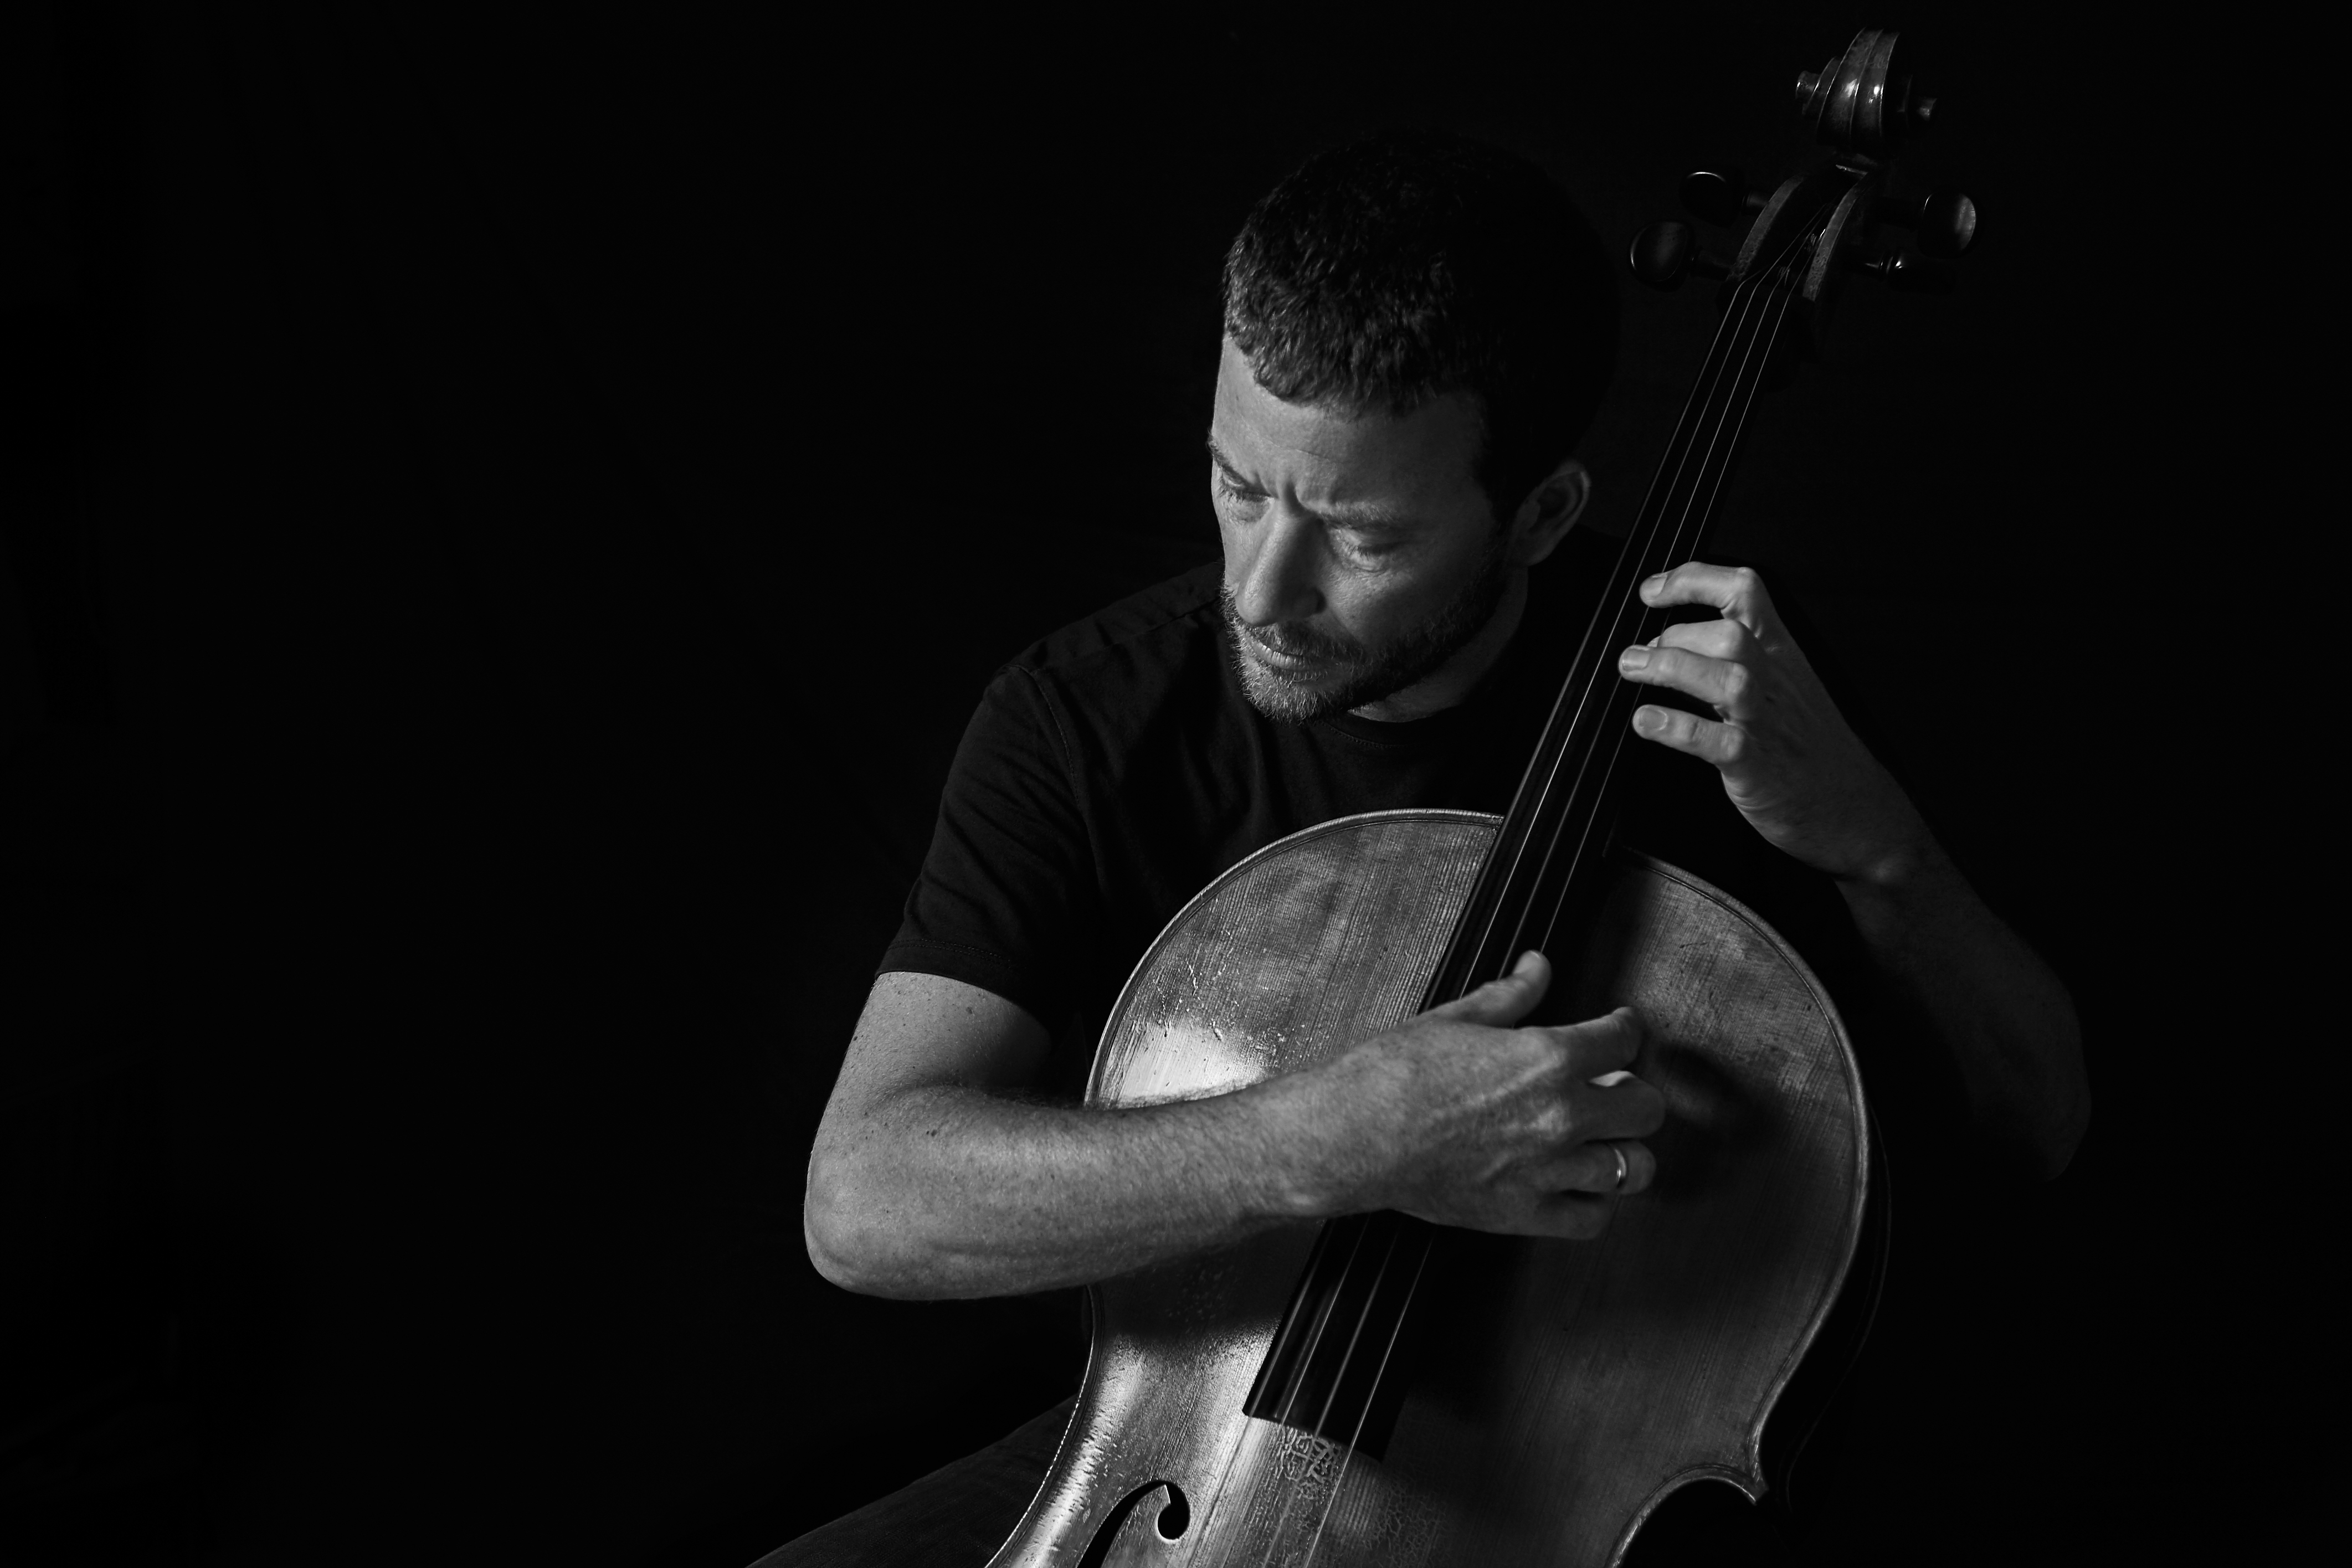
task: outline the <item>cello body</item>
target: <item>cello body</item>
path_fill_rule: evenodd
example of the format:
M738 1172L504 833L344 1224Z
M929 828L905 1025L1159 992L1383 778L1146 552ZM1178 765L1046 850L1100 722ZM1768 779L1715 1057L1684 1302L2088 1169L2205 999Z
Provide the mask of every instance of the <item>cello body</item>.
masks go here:
M1668 1101L1654 1187L1620 1203L1607 1232L1589 1242L1465 1237L1434 1257L1426 1313L1391 1427L1378 1455L1244 1414L1244 1402L1317 1236L1314 1223L1269 1229L1240 1246L1121 1276L1094 1288L1094 1344L1079 1399L1047 1479L994 1568L1111 1564L1510 1564L1601 1568L1621 1559L1643 1520L1677 1486L1715 1478L1759 1497L1764 1420L1835 1302L1860 1239L1871 1158L1859 1071L1843 1026L1812 973L1753 913L1708 885L1655 860L1620 857L1583 951L1553 954L1559 977L1544 1016L1586 1018L1631 1003L1648 1030L1637 1072ZM1339 820L1275 842L1223 874L1178 914L1139 963L1108 1020L1088 1088L1088 1103L1118 1107L1212 1095L1312 1065L1412 1014L1497 832L1498 818L1410 810Z

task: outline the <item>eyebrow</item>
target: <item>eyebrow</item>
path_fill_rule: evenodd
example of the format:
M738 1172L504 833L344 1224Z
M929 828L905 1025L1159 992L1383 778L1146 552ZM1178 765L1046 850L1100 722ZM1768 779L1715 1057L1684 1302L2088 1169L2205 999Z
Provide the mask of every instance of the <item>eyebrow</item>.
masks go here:
M1353 529L1398 530L1411 527L1410 517L1371 503L1352 503L1316 509L1315 516ZM1255 491L1260 488L1239 470L1210 435L1205 442L1206 449L1213 464L1236 486Z
M1214 465L1237 485L1255 488L1254 483L1246 478L1218 445L1212 434L1205 439L1206 449Z

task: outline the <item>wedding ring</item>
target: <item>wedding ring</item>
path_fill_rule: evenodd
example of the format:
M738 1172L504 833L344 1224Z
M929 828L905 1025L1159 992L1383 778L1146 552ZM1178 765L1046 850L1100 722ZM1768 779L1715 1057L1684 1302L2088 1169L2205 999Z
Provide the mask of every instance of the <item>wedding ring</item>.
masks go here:
M1615 1188L1622 1189L1629 1171L1629 1164L1621 1145L1611 1144L1610 1148L1616 1160Z

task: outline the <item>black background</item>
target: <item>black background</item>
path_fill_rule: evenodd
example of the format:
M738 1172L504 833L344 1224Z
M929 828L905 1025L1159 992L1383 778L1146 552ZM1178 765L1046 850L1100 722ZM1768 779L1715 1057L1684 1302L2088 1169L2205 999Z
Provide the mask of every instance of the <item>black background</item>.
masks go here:
M1436 123L1512 144L1552 170L1613 246L1671 204L1683 169L1732 160L1769 181L1803 154L1787 85L1865 23L1902 25L1947 105L1920 175L1965 184L1987 214L1962 293L1938 300L1852 291L1828 358L1760 417L1720 538L1801 591L1858 682L1915 793L1980 887L2074 984L2087 1028L2098 1118L2072 1172L1932 1237L1867 1409L1868 1458L1813 1548L1821 1561L2040 1560L2264 1529L2342 1461L2296 1418L2341 1389L2298 1259L2323 1203L2331 1047L2304 1009L2327 925L2308 916L2326 823L2293 767L2326 732L2328 659L2298 649L2331 586L2315 511L2280 473L2312 422L2296 390L2321 321L2293 214L2249 172L2291 134L2202 39L1822 6L1538 22L1457 10L1043 24L583 4L552 15L218 4L28 5L0 25L6 140L0 591L0 1551L11 1562L469 1558L731 1564L1007 1429L1075 1383L1082 1345L1065 1316L1024 1303L882 1304L834 1291L807 1265L796 1218L808 1142L971 703L994 664L1050 627L1214 551L1198 447L1214 368L1216 265L1250 201L1309 151L1386 122ZM1627 287L1621 383L1584 449L1601 483L1594 527L1622 526L1711 325L1706 297Z

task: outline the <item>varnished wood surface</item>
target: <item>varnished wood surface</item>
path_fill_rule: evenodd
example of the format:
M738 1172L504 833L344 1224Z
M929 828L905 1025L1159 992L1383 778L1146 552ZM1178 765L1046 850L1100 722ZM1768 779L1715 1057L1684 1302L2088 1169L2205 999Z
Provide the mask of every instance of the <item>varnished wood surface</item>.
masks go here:
M1577 1018L1631 1002L1650 1029L1637 1071L1667 1097L1656 1185L1622 1204L1605 1236L1586 1244L1482 1238L1444 1256L1454 1278L1431 1282L1440 1318L1381 1461L1241 1414L1243 1402L1316 1232L1305 1225L1097 1286L1095 1343L1078 1406L1042 1490L996 1565L1105 1563L1410 1565L1462 1563L1600 1568L1621 1556L1640 1520L1675 1485L1717 1476L1759 1495L1763 1419L1833 1301L1859 1233L1867 1153L1858 1072L1841 1023L1811 972L1748 910L1675 868L1643 860L1621 871L1589 951L1554 956ZM1410 810L1350 819L1296 834L1234 868L1180 913L1139 967L1107 1026L1088 1093L1091 1103L1130 1104L1216 1093L1310 1065L1411 1014L1493 837L1492 817ZM1191 1518L1173 1541L1156 1528L1171 1486L1184 1494Z

